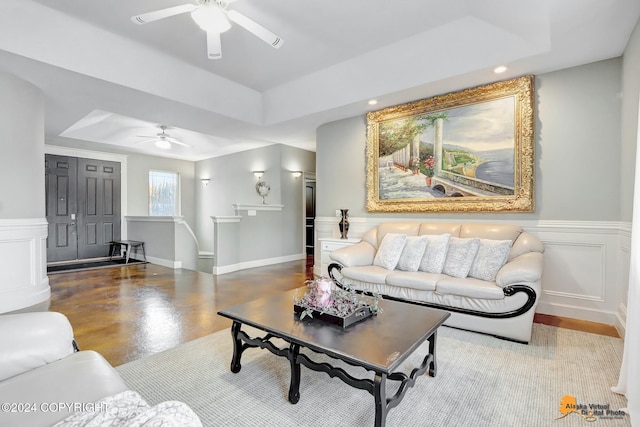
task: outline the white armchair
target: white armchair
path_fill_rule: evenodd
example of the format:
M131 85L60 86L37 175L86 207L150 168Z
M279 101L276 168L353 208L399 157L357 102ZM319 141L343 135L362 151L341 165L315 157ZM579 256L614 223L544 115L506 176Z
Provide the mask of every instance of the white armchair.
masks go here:
M94 351L76 351L72 328L67 318L63 314L52 312L26 313L0 315L0 402L2 406L0 414L0 426L51 426L57 423L79 426L87 423L117 425L126 425L122 419L134 421L135 415L151 418L142 411L153 409L153 415L159 414L173 423L164 425L178 425L201 426L199 419L188 406L180 402L165 402L179 407L181 418L175 418L176 409L163 411L163 404L151 409L137 393L130 390L116 371L101 355ZM96 413L96 406L105 411L112 408L109 412ZM90 405L101 400L103 405Z
M2 345L0 352L0 381L5 379L50 363L68 356L74 352L73 330L65 316L59 313L49 312L36 312L36 313L5 315L0 316L0 341Z
M128 388L116 371L101 355L93 351L74 352L73 330L67 318L63 314L52 312L26 313L0 315L0 403L4 404L0 418L0 426L28 425L33 426L50 426L70 415L74 409L63 410L52 405L62 403L76 404L90 403L111 395L128 390Z

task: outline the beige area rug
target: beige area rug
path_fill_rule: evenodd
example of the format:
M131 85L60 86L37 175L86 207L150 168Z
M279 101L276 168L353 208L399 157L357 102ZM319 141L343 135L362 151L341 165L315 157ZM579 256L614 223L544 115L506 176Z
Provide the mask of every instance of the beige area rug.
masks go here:
M587 426L630 426L629 417L606 413L626 406L626 398L609 391L617 382L624 343L619 339L535 324L532 341L528 346L475 333L444 327L439 328L437 348L438 373L435 378L424 376L419 378L400 404L388 413L387 426L540 426L548 427ZM230 330L226 330L116 368L128 385L153 404L166 400L180 400L192 407L206 426L374 426L374 400L368 392L352 388L336 378L301 367L300 401L295 406L287 401L290 374L288 361L265 350L249 349L243 354L241 371L237 374L230 373L232 346ZM561 419L560 402L566 396L580 406L599 405L601 412L596 412L595 421L589 422L579 413L571 412ZM419 364L426 353L426 343L403 364L403 370L408 372ZM356 376L372 378L372 373L340 363L343 368ZM322 357L313 353L315 361Z

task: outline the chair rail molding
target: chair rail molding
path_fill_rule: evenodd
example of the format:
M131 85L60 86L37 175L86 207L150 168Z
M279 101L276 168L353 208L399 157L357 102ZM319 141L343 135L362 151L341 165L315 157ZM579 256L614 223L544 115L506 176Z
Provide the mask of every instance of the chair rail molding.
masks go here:
M210 218L212 219L213 223L236 223L241 221L242 217L240 216L211 216Z
M233 204L232 206L236 214L239 215L241 211L247 211L248 216L253 216L259 211L283 211L284 205L255 204Z
M0 268L0 313L16 310L40 303L50 298L49 280L46 269L46 248L48 232L48 224L46 218L34 218L32 219L0 219L0 259L4 268Z
M518 225L541 240L545 247L542 295L536 311L540 313L615 325L624 337L629 273L631 222L597 221L566 221L468 220L420 218L405 219L394 217L351 217L350 221L349 238L359 239L366 231L384 222L417 222L511 224ZM338 219L334 217L317 217L315 221L317 243L321 238L339 238ZM316 244L314 272L321 272L321 250Z

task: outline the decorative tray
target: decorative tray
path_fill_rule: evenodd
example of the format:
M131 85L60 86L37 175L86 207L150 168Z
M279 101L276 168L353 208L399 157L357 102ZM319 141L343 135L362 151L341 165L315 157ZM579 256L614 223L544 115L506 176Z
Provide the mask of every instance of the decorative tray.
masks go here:
M340 316L312 309L311 310L311 317L329 323L335 324L340 326L346 328L373 315L371 307L367 306L363 306L346 316ZM294 312L299 315L307 310L307 307L301 306L303 305L294 304Z
M378 306L379 295L366 300L360 299L353 289L338 289L332 279L321 277L315 280L308 280L306 283L308 290L301 299L294 295L294 312L299 315L300 320L308 317L338 325L344 328L366 319L382 311Z

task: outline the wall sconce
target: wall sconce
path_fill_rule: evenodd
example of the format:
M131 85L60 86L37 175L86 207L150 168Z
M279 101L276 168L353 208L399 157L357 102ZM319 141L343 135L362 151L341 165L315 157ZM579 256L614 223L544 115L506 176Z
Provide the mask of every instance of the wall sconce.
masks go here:
M300 171L293 171L291 172L293 177L296 178L298 178L303 175L301 174L304 172Z
M205 187L209 184L210 180L209 178L202 178L201 181L204 187L205 185Z
M254 176L259 179L264 175L264 171L253 171Z

